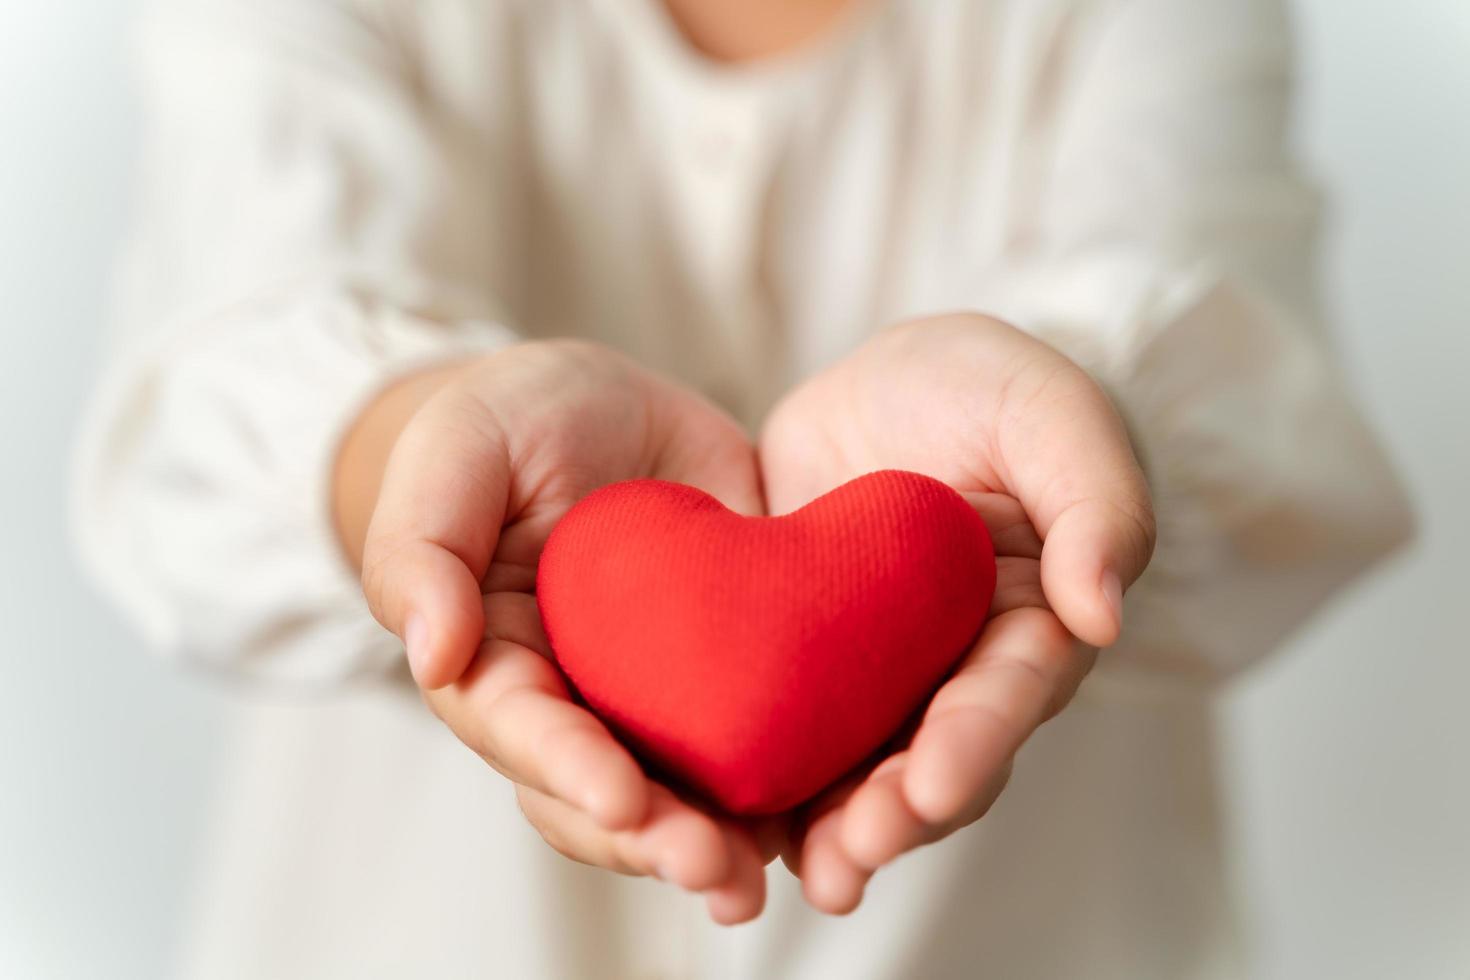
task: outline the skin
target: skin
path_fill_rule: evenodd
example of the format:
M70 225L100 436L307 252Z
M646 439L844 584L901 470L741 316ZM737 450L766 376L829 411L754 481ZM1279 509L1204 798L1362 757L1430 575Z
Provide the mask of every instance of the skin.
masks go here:
M652 782L595 717L573 703L550 657L533 596L536 563L552 526L580 498L601 484L648 476L690 483L744 514L763 512L753 446L735 422L690 390L655 377L609 349L573 341L533 342L410 377L386 391L364 411L342 446L334 478L334 510L344 548L361 562L364 593L377 620L401 637L427 704L464 743L515 784L521 809L550 845L571 858L627 874L651 874L706 895L712 918L735 923L757 915L764 901L764 867L780 846L765 828L710 816Z
M911 740L867 773L843 782L797 816L782 854L813 906L836 915L856 909L870 875L908 850L941 839L981 817L1004 789L1015 753L1037 727L1068 705L1102 648L1116 642L1122 627L1122 593L1142 572L1153 551L1155 527L1147 486L1121 421L1101 389L1081 369L1041 342L995 319L961 314L910 323L881 334L845 360L799 387L773 411L761 435L759 450L771 512L785 513L831 487L878 468L909 469L933 475L959 490L986 519L997 549L998 579L989 619L973 649L928 706Z
M1122 592L1144 570L1154 542L1147 488L1121 423L1106 397L1084 372L1046 345L992 318L963 314L915 322L883 332L844 361L795 389L772 413L755 449L732 420L694 393L602 347L571 341L529 343L404 379L367 407L341 449L334 485L335 511L345 549L361 560L365 595L377 619L402 638L427 704L461 740L514 783L525 816L552 846L571 858L626 874L652 874L705 896L713 920L731 924L758 916L764 901L763 865L779 853L799 876L811 905L835 914L856 908L871 873L912 848L940 839L980 817L1004 787L1014 753L1036 727L1067 704L1101 648L1119 636ZM794 815L751 824L707 813L649 779L595 717L573 703L549 656L533 597L535 564L551 527L580 496L610 481L652 476L696 485L742 513L784 512L862 472L890 466L927 472L959 488L987 519L995 536L1001 573L991 618L960 670L937 692L908 745Z
M725 0L662 0L669 16L690 46L716 62L735 63L773 57L820 41L853 6L854 0L742 0L736 3Z

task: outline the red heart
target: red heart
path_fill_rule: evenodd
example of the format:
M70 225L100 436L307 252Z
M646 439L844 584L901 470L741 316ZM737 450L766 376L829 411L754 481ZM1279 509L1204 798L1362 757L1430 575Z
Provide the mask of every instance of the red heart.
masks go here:
M810 798L872 753L916 710L972 642L986 615L997 577L993 549L985 523L958 493L934 479L899 470L861 476L786 516L753 518L736 514L699 489L665 481L637 480L606 486L577 503L553 529L539 564L537 591L541 615L557 661L583 699L644 761L737 814L781 812Z

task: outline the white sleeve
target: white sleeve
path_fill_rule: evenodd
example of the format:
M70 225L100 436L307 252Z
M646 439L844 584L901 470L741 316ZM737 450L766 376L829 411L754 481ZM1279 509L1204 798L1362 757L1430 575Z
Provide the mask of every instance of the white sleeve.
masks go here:
M139 228L125 259L121 286L121 332L80 440L72 515L77 545L94 577L162 652L266 679L316 685L393 670L402 649L370 616L329 523L329 475L338 441L360 406L393 377L435 361L508 343L513 337L475 273L488 248L477 238L489 225L473 181L460 178L484 162L450 140L416 83L412 56L367 5L297 0L172 0L154 5L139 33L146 130Z
M1029 246L984 300L986 307L1054 344L1087 368L1109 389L1130 427L1152 485L1160 538L1152 566L1127 597L1124 639L1099 662L1117 675L1218 680L1266 655L1334 592L1410 535L1409 508L1389 465L1358 412L1320 320L1312 280L1319 201L1291 159L1287 143L1290 52L1286 19L1277 0L1122 0L1079 31L1079 50L1039 156L1034 220L1025 231Z

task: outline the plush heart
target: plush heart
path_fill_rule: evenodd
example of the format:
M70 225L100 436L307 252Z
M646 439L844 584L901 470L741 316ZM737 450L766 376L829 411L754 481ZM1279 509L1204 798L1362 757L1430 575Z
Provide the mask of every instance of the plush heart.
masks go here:
M539 563L537 593L542 619L559 665L589 707L656 772L692 788L735 814L774 813L805 801L873 753L922 703L970 644L985 619L997 573L990 536L982 519L958 493L936 480L909 472L883 471L861 477L782 517L744 517L698 489L658 480L637 480L604 487L579 502L554 528Z

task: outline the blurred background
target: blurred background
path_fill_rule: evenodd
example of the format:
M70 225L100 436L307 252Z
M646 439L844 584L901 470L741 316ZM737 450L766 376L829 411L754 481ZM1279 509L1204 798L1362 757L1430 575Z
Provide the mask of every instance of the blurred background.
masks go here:
M1470 144L1470 4L1462 0L1296 0L1301 39L1300 147L1335 199L1325 273L1346 359L1415 494L1423 526L1415 548L1342 599L1279 657L1240 684L1225 702L1240 890L1260 941L1261 976L1276 978L1470 978L1470 638L1457 620L1470 604ZM135 5L127 0L0 4L0 615L7 647L0 671L0 978L166 976L210 802L212 769L230 733L231 701L220 688L152 660L82 581L65 543L64 510L69 446L81 401L94 377L111 261L126 224L135 120L126 79L125 30Z

